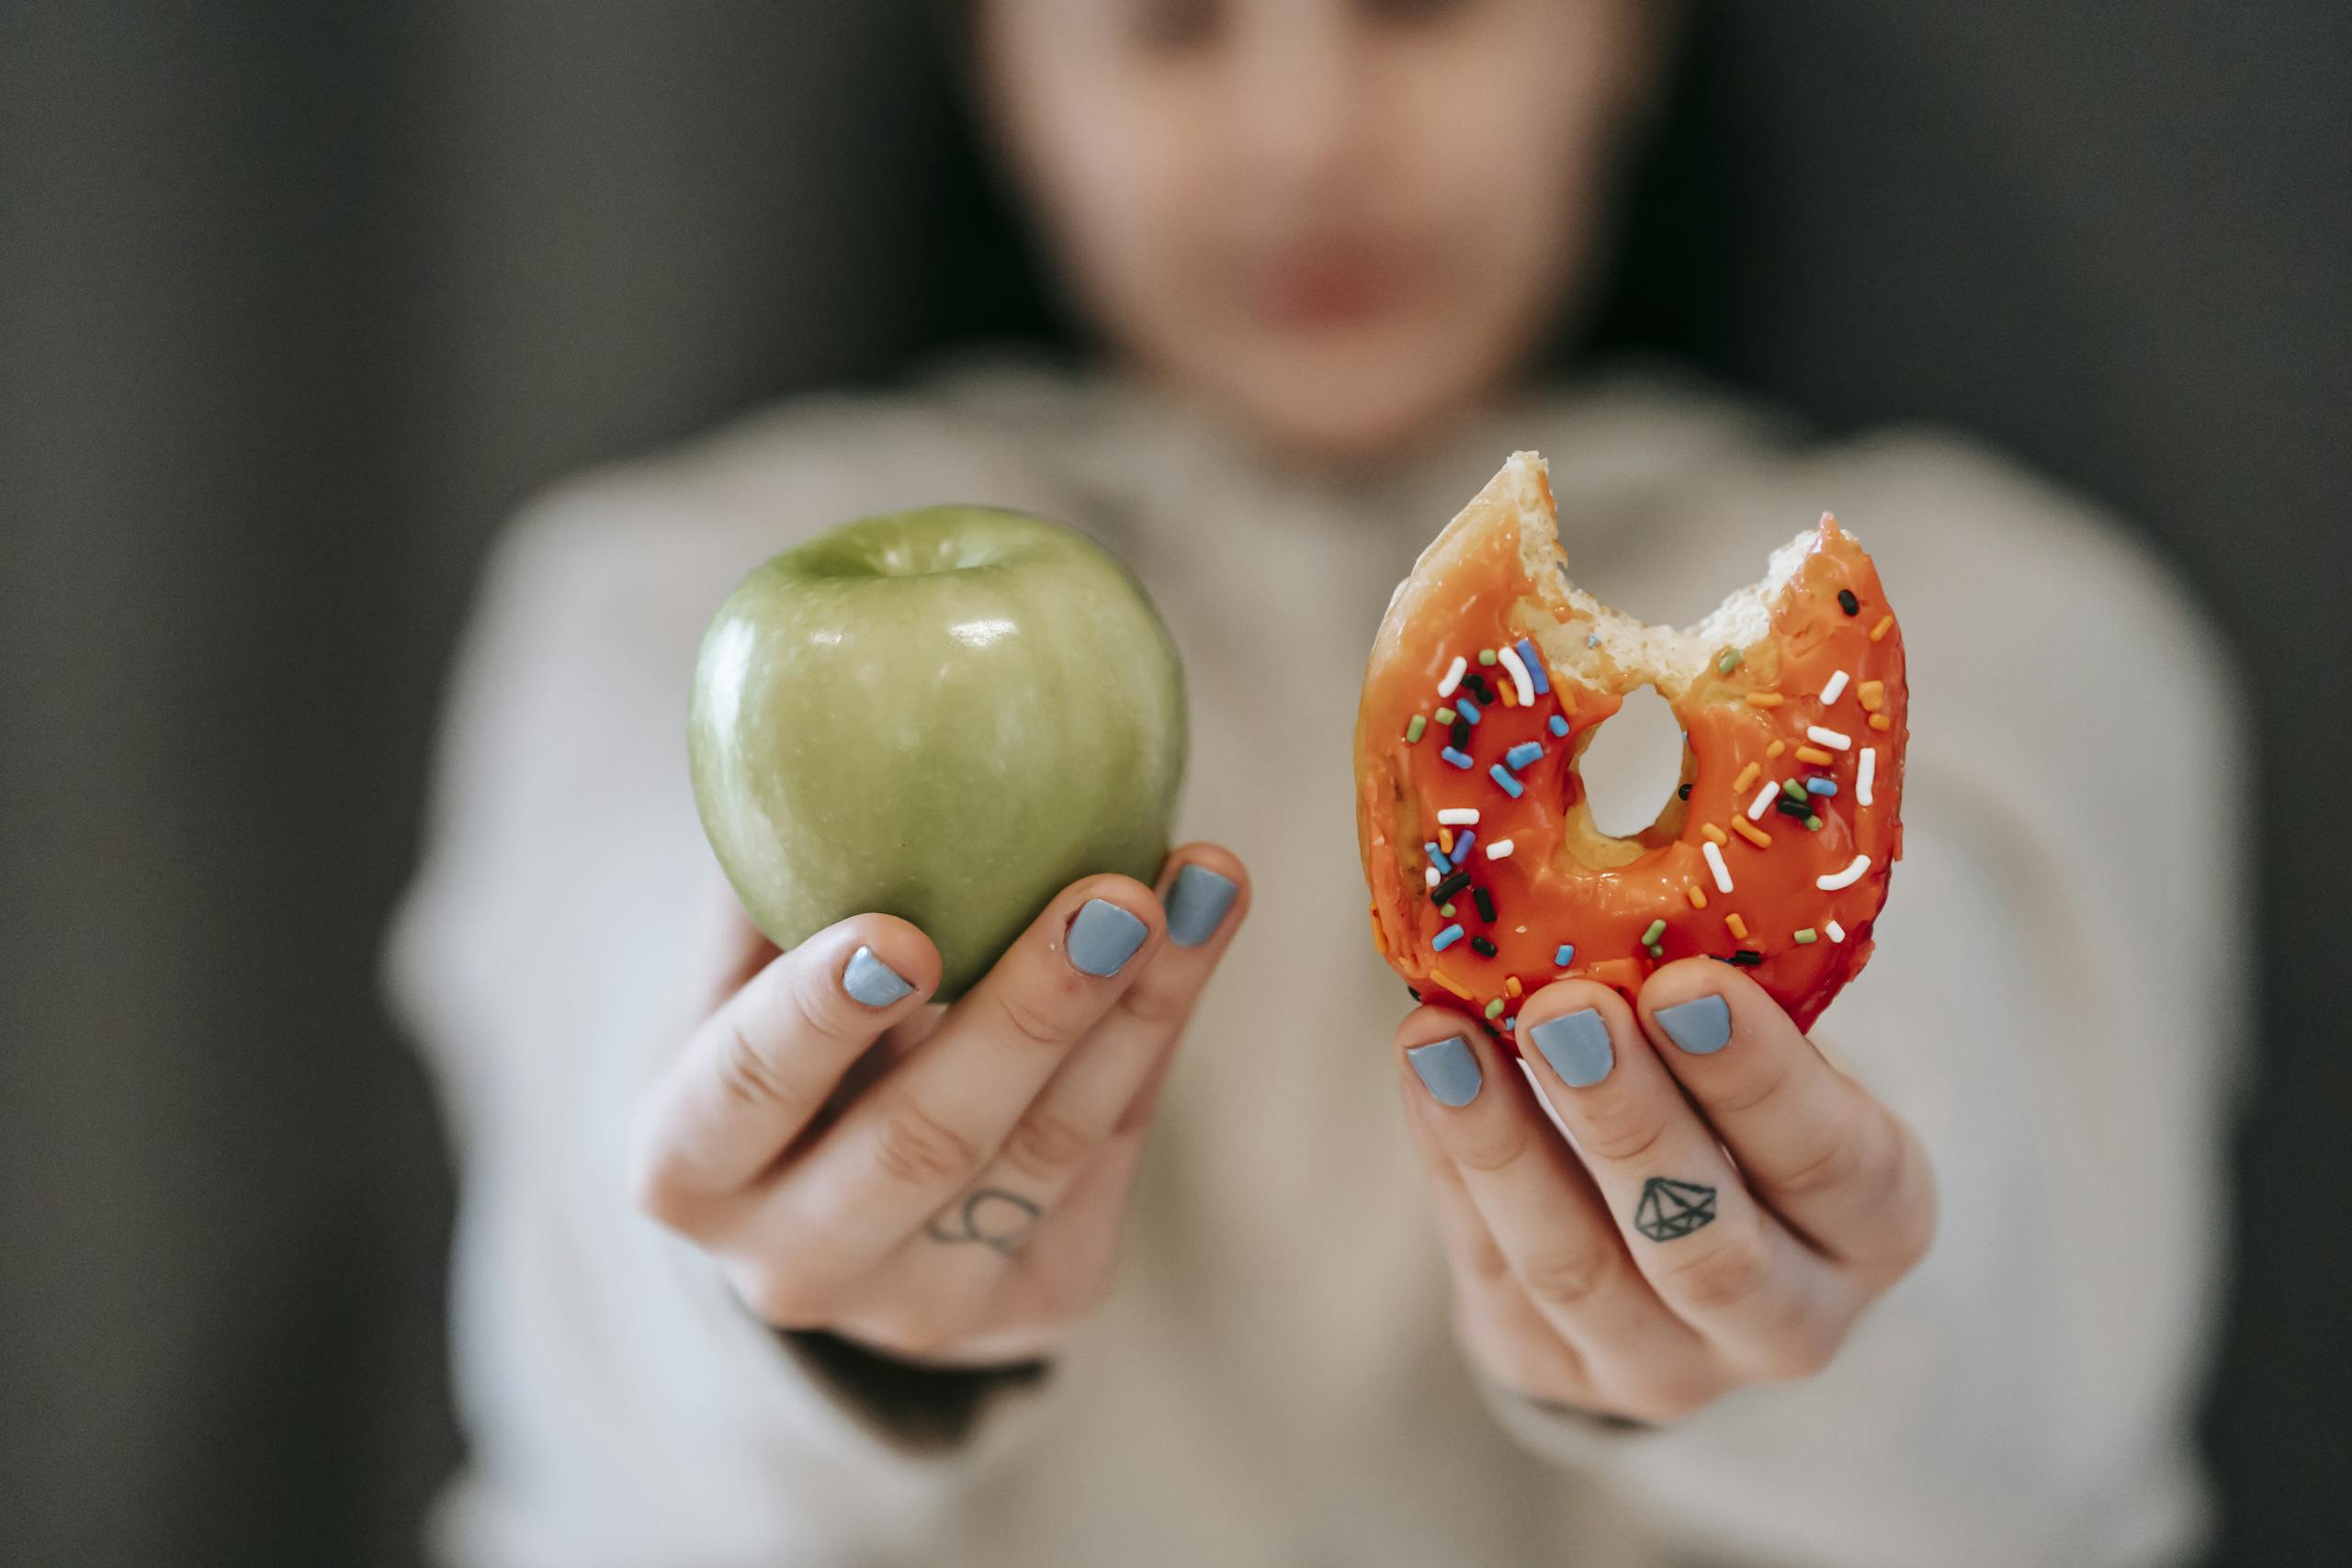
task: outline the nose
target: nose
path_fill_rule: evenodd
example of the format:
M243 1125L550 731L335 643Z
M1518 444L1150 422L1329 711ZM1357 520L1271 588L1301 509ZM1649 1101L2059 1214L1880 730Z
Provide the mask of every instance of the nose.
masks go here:
M1261 27L1235 56L1229 126L1238 174L1247 184L1274 190L1292 199L1357 177L1365 145L1371 85L1364 51L1343 19L1343 7L1315 6L1282 7L1280 19Z

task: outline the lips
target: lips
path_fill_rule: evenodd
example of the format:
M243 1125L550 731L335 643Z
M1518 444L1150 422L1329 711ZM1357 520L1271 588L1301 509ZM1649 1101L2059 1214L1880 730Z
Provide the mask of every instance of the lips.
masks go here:
M1411 299L1416 271L1401 246L1384 242L1318 241L1285 246L1246 270L1243 294L1253 318L1269 329L1286 332L1322 331L1364 324L1396 312Z

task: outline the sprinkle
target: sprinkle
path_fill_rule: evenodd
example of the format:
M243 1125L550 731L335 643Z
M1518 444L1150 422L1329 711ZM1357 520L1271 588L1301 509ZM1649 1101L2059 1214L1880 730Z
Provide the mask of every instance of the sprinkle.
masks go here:
M1455 905L1451 902L1446 902L1440 905L1438 911L1442 918L1451 919L1454 918L1457 912Z
M1686 885L1685 890L1688 900L1693 908L1702 910L1708 907L1708 902L1705 893L1694 883Z
M1469 991L1441 970L1432 966L1430 972L1430 978L1445 989L1466 1001L1475 1001L1475 997Z
M1515 1030L1517 1020L1516 1015L1510 1015L1504 1018L1501 1021L1502 1029L1507 1032Z
M1653 959L1663 959L1664 955L1662 946L1657 943L1646 944L1646 951Z
M1457 715L1450 724L1448 740L1455 749L1466 751L1471 742L1471 727L1469 722Z
M1767 759L1776 759L1787 750L1785 741L1776 739L1767 747L1766 755Z
M1850 736L1819 726L1809 726L1806 731L1807 737L1823 746L1838 750L1850 749L1852 742Z
M1894 616L1890 613L1883 615L1868 633L1868 639L1873 643L1880 642L1894 624Z
M1548 718L1548 727L1555 737L1564 738L1569 733L1569 724L1561 715L1554 714Z
M1844 613L1849 617L1859 615L1860 603L1857 597L1850 589L1839 589L1838 595L1838 601Z
M1460 718L1475 726L1481 721L1482 711L1477 704L1466 696L1457 696L1455 705Z
M1438 842L1441 850L1450 856L1453 852L1453 836L1450 829L1441 828Z
M1540 658L1529 638L1521 637L1515 645L1515 650L1528 672L1536 694L1547 694L1550 690L1548 679Z
M1467 660L1457 655L1453 660L1445 674L1437 686L1437 694L1442 698L1449 698L1453 696L1463 679L1467 667Z
M1736 795L1744 793L1760 772L1760 764L1751 761L1742 771L1734 782L1733 790Z
M1858 853L1849 864L1838 872L1816 877L1816 888L1826 891L1838 891L1851 886L1866 873L1871 863L1869 855Z
M1834 919L1825 922L1824 929L1834 943L1842 943L1846 939L1845 929Z
M1677 791L1677 799L1688 802L1692 786L1691 781L1685 781L1679 785Z
M1442 874L1452 870L1450 856L1439 844L1430 841L1424 841L1424 848L1432 865Z
M1500 860L1510 858L1515 848L1512 839L1505 838L1493 841L1486 846L1485 854L1489 861Z
M1645 946L1656 943L1666 929L1667 923L1661 917L1654 919L1646 929L1639 940Z
M1821 692L1819 700L1825 705L1834 704L1844 692L1849 682L1849 673L1841 669L1835 671Z
M1441 751L1441 756L1444 761L1460 769L1470 770L1474 765L1473 760L1466 754L1458 749L1449 745Z
M1477 661L1481 666L1491 667L1497 662L1497 651L1492 649L1485 649L1478 651Z
M1495 700L1490 687L1484 676L1474 671L1464 676L1464 682L1481 704L1490 704Z
M1783 794L1795 800L1802 801L1806 792L1802 784L1794 778L1783 779L1780 786Z
M1524 993L1521 982L1516 975L1505 976L1505 991L1507 996L1513 998L1519 998Z
M1519 798L1523 793L1523 786L1500 763L1489 767L1489 774L1496 784L1513 798Z
M1804 819L1804 825L1808 831L1818 832L1823 825L1823 819L1817 815L1807 815Z
M1798 747L1793 754L1799 761L1815 766L1829 766L1835 760L1831 753L1811 746Z
M1448 925L1436 934L1432 942L1432 951L1442 952L1463 939L1464 932L1464 928L1458 922Z
M1754 966L1762 963L1762 954L1753 950L1743 949L1735 952L1727 962L1738 966Z
M1727 844L1727 837L1721 828L1712 823L1703 823L1701 829L1702 835L1711 842L1716 845Z
M1383 958L1387 957L1389 951L1386 938L1376 908L1371 911L1371 923L1374 940L1376 950Z
M1537 689L1532 673L1519 649L1506 648L1500 650L1501 661L1511 677L1520 704L1532 706Z
M1780 795L1774 801L1775 808L1781 814L1802 820L1811 815L1812 808L1804 795L1792 800L1785 795Z
M1433 891L1439 885L1440 874L1433 864L1425 868L1425 886Z
M1865 749L1860 755L1856 781L1857 799L1861 806L1868 807L1873 805L1873 790L1877 753L1874 749Z
M1735 889L1735 886L1718 843L1711 840L1702 844L1702 855L1719 891L1729 896Z
M1858 700L1866 711L1875 712L1883 705L1884 698L1884 682L1879 679L1864 682L1857 688Z
M1425 731L1427 725L1427 717L1417 713L1410 718L1406 734L1407 744L1418 743Z
M1792 932L1792 938L1798 944L1812 944L1817 941L1817 934L1813 928L1801 928Z
M1441 824L1450 826L1476 825L1480 819L1480 811L1474 807L1451 807L1439 810L1437 819Z
M1751 821L1760 818L1779 794L1779 786L1768 779L1747 808L1746 816Z
M1869 720L1870 726L1872 729L1883 732L1891 729L1891 720L1885 713L1872 714Z
M1457 716L1454 710L1450 706L1442 705L1435 710L1434 716L1439 724L1450 727L1456 721Z
M1515 772L1522 770L1544 754L1542 746L1537 742L1530 740L1514 746L1505 754L1505 763Z
M1486 1006L1484 1012L1486 1017L1490 1020L1497 1018L1502 1013L1504 1005L1502 999L1498 998L1490 1000Z
M1838 784L1835 780L1824 777L1815 777L1806 780L1804 787L1807 793L1814 795L1833 796L1838 793Z
M1739 665L1743 658L1743 650L1736 649L1729 649L1724 651L1717 661L1717 667L1720 673L1727 675Z
M1555 966L1566 967L1572 964L1575 953L1574 944L1563 943L1556 948L1554 960Z
M1746 940L1749 932L1742 917L1736 911L1727 913L1724 918L1724 923L1731 935L1736 940Z
M1780 706L1785 699L1781 694L1775 692L1752 692L1746 694L1745 700L1750 705L1761 708L1769 708Z
M1519 706L1519 700L1516 695L1516 689L1513 684L1504 683L1498 687L1502 705L1506 709Z
M1466 861L1471 848L1477 839L1475 831L1464 829L1457 835L1453 857L1457 864Z
M1772 840L1769 834L1752 826L1744 818L1735 818L1731 820L1733 829L1752 843L1760 848L1770 846Z
M1457 870L1435 885L1435 896L1442 900L1450 899L1469 886L1470 877L1467 870Z
M1487 937L1482 935L1472 938L1470 944L1476 953L1484 957L1495 957L1498 950L1494 942Z
M1496 918L1496 909L1490 891L1482 886L1473 888L1474 903L1482 919L1491 924Z

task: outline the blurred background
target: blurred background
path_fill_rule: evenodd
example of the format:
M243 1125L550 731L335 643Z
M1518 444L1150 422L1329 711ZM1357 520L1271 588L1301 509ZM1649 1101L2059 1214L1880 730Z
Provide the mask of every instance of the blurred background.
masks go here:
M428 743L447 658L491 533L532 490L573 468L675 438L757 400L838 381L883 381L958 339L1064 339L970 151L922 6L892 0L339 6L0 5L0 1562L53 1563L407 1563L424 1501L456 1461L440 1301L453 1180L424 1080L376 996L380 926L413 862ZM2259 824L2262 1078L2240 1142L2236 1291L2206 1427L2227 1510L2219 1562L2352 1562L2352 1138L2343 899L2352 376L2352 10L2334 0L2330 1L1702 5L1605 307L1562 355L1668 352L1835 429L1919 417L1969 428L2132 518L2235 637L2260 730L2235 807Z

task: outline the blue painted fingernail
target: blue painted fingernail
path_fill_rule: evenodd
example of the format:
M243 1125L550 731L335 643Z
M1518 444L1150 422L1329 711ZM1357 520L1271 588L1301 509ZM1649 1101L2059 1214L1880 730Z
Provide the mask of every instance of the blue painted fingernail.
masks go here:
M1212 936L1237 897L1238 886L1232 880L1198 864L1188 863L1180 869L1166 903L1168 935L1179 947L1197 947Z
M1655 1010L1654 1017L1674 1043L1684 1051L1697 1055L1712 1054L1728 1043L1732 1030L1727 1004L1721 996L1712 994Z
M880 1009L890 1005L911 992L914 987L875 955L869 947L860 945L851 956L842 976L842 987L852 998L869 1008Z
M1483 1077L1476 1058L1464 1037L1457 1036L1407 1050L1407 1057L1428 1090L1442 1105L1459 1108L1470 1102L1480 1090Z
M1117 973L1146 941L1149 927L1136 916L1114 904L1097 898L1083 905L1068 930L1069 960L1081 972L1100 978Z
M1613 1065L1613 1053L1608 1027L1596 1010L1589 1008L1547 1020L1532 1027L1528 1036L1564 1081L1571 1087L1581 1088L1599 1083L1608 1076Z

